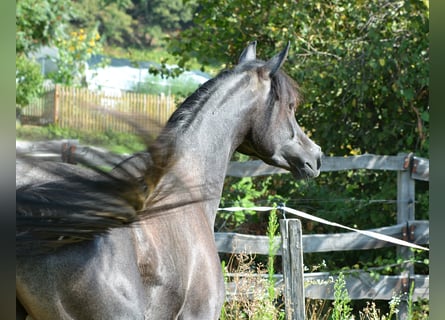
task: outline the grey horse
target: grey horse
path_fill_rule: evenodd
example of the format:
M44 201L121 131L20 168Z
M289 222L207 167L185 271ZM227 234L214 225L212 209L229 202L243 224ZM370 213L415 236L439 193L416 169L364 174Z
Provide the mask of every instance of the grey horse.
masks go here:
M162 132L146 153L137 155L117 166L113 171L104 173L78 166L53 163L40 167L36 176L30 178L24 163L19 160L17 172L20 182L17 189L17 223L16 294L20 309L36 320L84 319L218 319L225 295L222 271L214 239L214 223L229 162L235 151L256 157L271 165L289 170L296 179L312 178L319 175L321 163L321 149L303 133L296 121L295 112L301 98L297 84L281 70L289 50L289 46L267 61L256 59L256 42L252 42L242 53L234 69L224 71L204 84L181 104L171 117Z

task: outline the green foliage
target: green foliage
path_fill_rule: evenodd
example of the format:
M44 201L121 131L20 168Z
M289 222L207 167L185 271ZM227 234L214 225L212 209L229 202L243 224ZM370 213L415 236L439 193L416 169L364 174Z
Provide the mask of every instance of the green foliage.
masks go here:
M258 178L245 177L243 178L226 178L223 194L220 205L220 207L236 206L248 208L254 206L259 205L263 202L274 201L280 199L271 196L269 191L271 188L272 177ZM251 210L243 210L245 211L227 212L222 212L218 213L217 224L221 223L222 220L226 229L230 230L234 230L247 220L250 217L255 216L256 212Z
M16 80L19 93L17 104L26 105L39 94L42 81L42 77L38 75L37 67L25 59L25 55L43 45L55 46L58 50L58 56L55 61L59 69L49 77L56 82L69 85L80 84L85 70L85 63L91 56L102 52L99 33L94 26L88 30L81 29L67 33L69 22L76 17L76 7L79 3L66 0L41 0L35 1L21 0L16 3L16 48L17 56L16 60L17 68Z
M21 54L31 52L41 45L48 45L57 32L62 29L72 16L72 12L71 8L72 2L68 0L17 0L16 9L16 53Z
M258 40L259 56L269 57L290 40L292 44L292 51L285 66L288 73L302 85L306 102L301 109L299 120L304 127L309 128L315 140L322 144L325 154L346 155L366 152L384 154L394 154L403 150L416 151L423 155L427 155L428 123L428 77L429 71L428 48L428 8L425 1L366 1L352 2L344 0L318 1L291 1L281 0L277 2L264 1L207 1L202 1L192 27L180 33L177 39L170 43L171 52L178 55L180 65L195 57L205 64L209 64L214 60L236 62L239 54L248 41Z
M275 209L270 212L267 231L269 249L268 256L268 260L267 265L269 285L268 286L268 299L273 302L276 298L275 281L274 277L275 271L274 262L275 264L275 257L280 246L276 243L275 238L278 234L279 223L278 220L276 209Z
M352 309L349 304L350 304L351 300L349 297L348 292L346 288L346 284L343 273L340 273L334 284L334 298L332 314L331 319L334 320L346 320L353 319L352 314Z
M135 30L135 35L137 38L140 45L156 46L164 43L164 38L168 37L168 35L186 27L190 24L194 12L198 5L198 1L194 0L182 1L184 0L141 0L137 1L133 0L134 7L131 13L134 19L139 22L140 27Z
M326 155L347 156L369 153L392 155L402 152L413 152L428 159L429 137L429 56L428 30L429 17L427 1L350 1L344 0L314 1L240 1L203 0L193 20L193 26L182 32L169 43L169 51L178 56L180 66L195 58L206 66L218 61L228 62L227 67L236 64L239 54L249 41L258 40L257 55L265 60L280 50L287 41L291 41L291 51L284 66L285 71L300 84L304 100L297 113L297 120L307 134L320 145ZM221 205L235 204L246 197L255 205L269 204L279 198L289 206L337 222L362 229L393 225L396 220L396 176L395 172L355 170L356 171L324 173L313 181L294 181L290 175L254 178L247 184L231 178L227 179ZM305 254L305 263L311 265L325 258L330 271L347 266L358 268L386 267L398 263L395 250L386 248L359 252L338 252L318 254ZM418 182L416 186L416 219L428 219L428 183ZM306 233L340 232L338 229L307 221L302 221ZM240 225L244 221L261 220L260 215L240 215L235 218L226 214L228 228ZM416 268L423 273L428 273L428 267L420 267L417 263ZM397 268L391 267L380 272L395 273ZM266 191L256 194L264 186L269 186Z
M197 1L167 0L81 0L73 3L73 6L76 12L76 18L72 20L72 24L77 28L91 28L98 23L100 32L106 39L106 45L118 45L126 48L131 47L145 48L153 46L158 46L162 44L166 34L172 33L187 26L191 21L194 11L197 6Z
M42 92L43 76L41 75L40 66L35 62L29 59L25 55L21 54L16 56L16 104L21 107L24 107L28 105L35 99L39 97Z
M27 105L41 94L43 81L41 74L39 65L35 62L27 58L27 54L36 50L39 46L49 44L57 32L60 32L71 17L71 2L68 0L18 0L16 6L16 104L23 107Z
M87 29L92 29L97 26L100 33L105 37L108 44L114 44L125 45L126 42L132 39L133 29L135 27L133 19L127 11L133 9L133 4L131 0L80 0L73 3L74 10L76 11L76 19L72 19L72 23L76 29L82 28Z
M193 14L198 5L198 1L168 0L147 0L139 2L145 3L143 8L144 10L142 16L148 26L159 26L165 31L175 31L183 28L192 20Z
M54 37L53 42L58 50L58 57L54 60L58 68L55 72L48 76L56 83L68 85L82 85L85 74L86 64L92 55L102 53L102 44L100 41L101 38L99 32L94 28L90 30L85 30L81 28L77 31L73 31L68 34L60 32Z

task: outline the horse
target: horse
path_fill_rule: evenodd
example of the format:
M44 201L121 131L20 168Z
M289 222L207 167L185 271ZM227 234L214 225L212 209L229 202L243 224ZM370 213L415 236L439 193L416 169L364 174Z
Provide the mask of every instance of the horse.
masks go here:
M34 177L18 178L21 182L16 188L17 221L16 240L16 294L18 306L34 320L45 319L218 319L225 297L225 289L220 261L214 239L214 223L229 162L235 151L261 159L268 164L288 170L296 180L314 178L320 174L322 149L306 135L297 123L295 113L302 98L298 86L281 68L289 52L290 44L267 61L257 59L255 40L244 49L234 67L223 71L202 85L176 109L159 135L145 153L138 154L124 161L111 171L98 173L90 168L54 163L42 165L41 172ZM31 171L21 166L20 174L24 176Z

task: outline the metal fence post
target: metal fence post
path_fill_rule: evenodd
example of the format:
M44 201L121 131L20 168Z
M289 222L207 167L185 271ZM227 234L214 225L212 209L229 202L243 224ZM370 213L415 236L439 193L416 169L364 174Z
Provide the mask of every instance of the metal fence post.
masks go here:
M305 320L305 314L304 282L303 263L302 231L300 219L282 219L280 222L280 231L282 239L283 274L285 286L285 302L286 320Z

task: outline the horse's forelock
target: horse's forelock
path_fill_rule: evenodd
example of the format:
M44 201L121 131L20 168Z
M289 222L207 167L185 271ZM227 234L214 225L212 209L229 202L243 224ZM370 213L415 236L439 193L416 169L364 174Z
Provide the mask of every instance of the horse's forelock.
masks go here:
M280 103L288 103L292 102L295 103L295 107L298 107L302 102L302 97L301 92L299 86L296 81L291 78L287 74L280 70L280 71L275 74L272 78L271 87L271 93L274 97L276 99L280 101Z
M284 103L291 101L295 102L296 106L300 105L302 102L302 96L300 88L296 81L294 80L283 71L281 69L272 76L271 83L271 97ZM265 66L266 62L261 60L251 60L236 67L235 71L242 73L243 72L248 72L254 69L260 81L268 79L269 73L266 69L262 68Z

